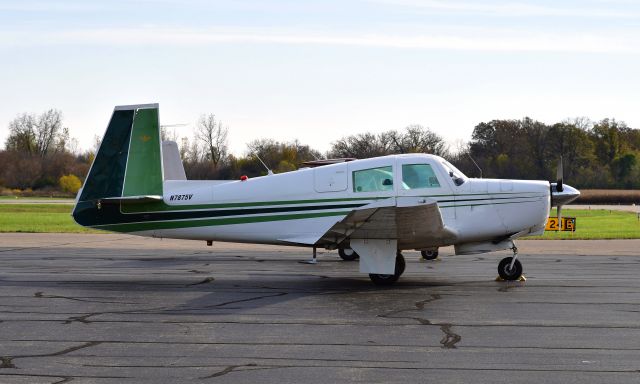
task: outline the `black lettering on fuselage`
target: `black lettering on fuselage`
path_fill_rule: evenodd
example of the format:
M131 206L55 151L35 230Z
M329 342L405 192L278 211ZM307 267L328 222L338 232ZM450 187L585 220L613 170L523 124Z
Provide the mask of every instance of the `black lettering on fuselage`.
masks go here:
M191 200L193 196L193 194L182 194L178 195L171 195L169 199L171 201L176 201Z

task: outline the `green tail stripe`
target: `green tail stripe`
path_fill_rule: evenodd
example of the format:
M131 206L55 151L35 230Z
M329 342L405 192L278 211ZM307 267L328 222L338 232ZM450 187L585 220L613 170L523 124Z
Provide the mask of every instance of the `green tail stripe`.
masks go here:
M138 109L135 114L131 135L128 160L124 184L124 190L122 196L162 195L163 191L163 182L160 146L158 114L158 108L153 108L149 109Z

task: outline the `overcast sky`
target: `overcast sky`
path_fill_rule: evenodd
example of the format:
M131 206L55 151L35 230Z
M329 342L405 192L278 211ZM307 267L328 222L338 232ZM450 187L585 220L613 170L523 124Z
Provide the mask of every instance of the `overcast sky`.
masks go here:
M640 129L640 2L631 0L598 1L399 0L299 1L112 0L108 1L0 0L0 139L3 146L9 123L20 112L41 112L52 107L63 111L65 124L84 148L90 148L94 135L102 135L115 105L160 102L161 124L190 124L177 128L179 136L191 135L190 128L201 113L215 113L230 129L230 143L233 153L244 154L246 142L262 137L300 141L325 151L333 140L348 134L404 128L408 124L423 124L450 141L469 140L475 124L493 119L530 117L549 123L581 115L596 120L612 116Z

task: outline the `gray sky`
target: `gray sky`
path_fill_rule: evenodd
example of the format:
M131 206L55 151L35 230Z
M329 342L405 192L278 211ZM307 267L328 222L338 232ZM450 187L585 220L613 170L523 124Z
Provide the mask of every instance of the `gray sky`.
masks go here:
M294 1L114 0L110 1L0 0L0 140L4 145L8 122L21 112L41 112L52 107L63 111L65 123L84 149L91 146L94 135L102 135L114 105L160 102L161 124L194 123L201 113L215 113L230 129L230 143L233 153L243 154L246 142L261 137L299 141L325 151L331 141L345 135L368 131L378 132L417 123L429 127L450 141L469 140L475 124L493 119L530 117L549 123L581 115L596 120L611 116L640 128L640 2L622 0L604 1L390 0ZM192 136L190 126L176 128L178 136Z

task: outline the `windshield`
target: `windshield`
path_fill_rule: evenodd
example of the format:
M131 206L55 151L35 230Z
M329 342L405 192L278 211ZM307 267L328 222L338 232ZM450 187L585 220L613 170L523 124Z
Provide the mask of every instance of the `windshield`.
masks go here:
M447 173L452 179L453 180L455 185L459 186L463 184L467 181L468 177L453 165L447 161L443 159L442 163Z

